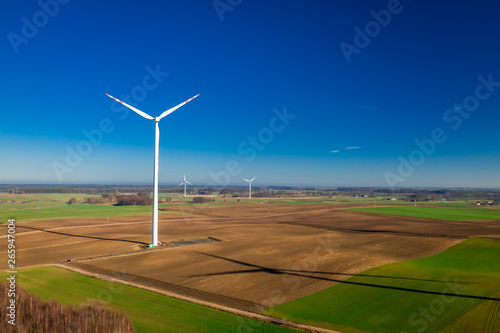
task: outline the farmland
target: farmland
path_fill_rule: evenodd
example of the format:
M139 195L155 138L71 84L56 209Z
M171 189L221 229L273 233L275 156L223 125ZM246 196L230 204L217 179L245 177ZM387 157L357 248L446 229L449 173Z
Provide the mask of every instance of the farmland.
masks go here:
M363 272L335 286L297 300L277 306L266 311L267 314L291 320L333 328L346 332L371 331L400 332L437 332L477 331L484 332L498 332L500 325L499 309L500 281L500 266L495 263L500 255L500 242L481 239L470 239L454 246L443 252L429 257L376 267Z
M401 206L382 207L374 208L353 208L352 210L374 213L383 214L405 216L424 218L430 219L452 221L462 221L485 220L489 220L500 219L500 209L498 207L487 207L489 208L469 206L470 204L464 207L459 206L453 207L445 206L443 207L427 205L423 207Z
M136 332L198 332L202 331L217 332L233 332L245 327L245 325L251 326L255 332L274 332L279 333L294 332L294 330L242 318L235 315L168 297L155 293L103 280L94 279L63 269L51 267L38 267L23 270L18 273L19 283L30 292L48 301L54 299L65 305L83 306L99 301L109 308L125 312L133 322ZM0 277L5 278L3 273Z
M159 240L166 245L152 249L143 249L151 239L151 207L78 204L68 205L66 201L75 196L79 202L86 196L70 194L48 194L41 202L26 195L7 195L0 207L4 217L16 216L16 264L20 271L19 280L35 293L45 298L63 279L68 281L68 290L83 289L75 285L95 280L64 270L39 265L62 265L90 276L105 277L119 276L121 281L202 302L223 306L233 310L260 313L272 307L272 313L286 317L297 314L282 311L281 306L290 306L308 297L315 297L333 288L351 286L350 281L356 281L382 293L375 296L388 302L404 290L372 287L386 285L409 289L434 291L451 279L432 270L436 264L426 260L470 238L500 239L500 223L484 212L498 212L498 207L467 207L467 220L454 220L449 211L459 210L450 203L427 203L425 207L399 202L393 207L380 207L375 198L327 197L237 198L212 195L216 203L192 204L192 197L184 198L170 194L163 194L170 201L160 204L159 223ZM324 314L325 318L307 318L309 309L314 309L312 304L303 307L304 317L290 317L293 321L351 332L359 329L337 320L335 315ZM496 309L486 302L456 318L452 325L467 325L468 316L476 318ZM417 274L417 267L430 276L408 280L397 268L378 274L365 272L399 264L406 264L409 274ZM74 300L74 304L84 304L90 299L101 301L96 295L72 295L62 291L57 297L62 303ZM157 317L144 315L144 322L131 315L136 328L153 327L148 321L157 322ZM221 322L220 329L234 331L233 320L215 314L210 316ZM431 294L419 293L412 306L427 306ZM188 318L180 312L174 321L182 328ZM365 307L361 301L352 302L342 297L344 304L358 305L362 314ZM405 216L397 212L419 211L428 215ZM193 330L197 331L200 318L193 316ZM0 225L0 239L5 238L5 225ZM376 212L364 210L370 205L377 205ZM474 280L476 284L493 281L484 276L482 281ZM420 266L409 265L415 260L424 260ZM122 299L120 304L110 304L120 309L127 301ZM185 311L204 314L210 309ZM0 248L0 255L6 256L6 248ZM0 262L0 269L6 270L6 262ZM479 253L484 249L479 245L473 252ZM281 328L262 326L267 331ZM477 292L497 292L494 288ZM382 313L380 317L389 317L392 313ZM382 327L368 322L367 327ZM442 281L434 284L427 280ZM192 244L183 247L175 244ZM472 271L464 275L468 279Z

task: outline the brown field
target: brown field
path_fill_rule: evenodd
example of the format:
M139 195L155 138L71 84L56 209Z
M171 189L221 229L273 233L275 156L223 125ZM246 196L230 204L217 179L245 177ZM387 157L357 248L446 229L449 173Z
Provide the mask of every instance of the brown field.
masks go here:
M65 261L71 258L80 259L66 264L104 276L114 277L200 299L246 310L255 311L295 299L326 288L359 272L378 265L417 258L437 253L462 240L471 237L500 237L499 221L486 221L454 222L336 210L330 205L262 205L249 204L220 206L201 205L180 207L185 213L160 214L159 239L163 242L172 242L181 240L215 238L217 242L187 246L169 247L141 250L140 246L151 241L151 216L111 217L108 224L104 218L80 218L21 222L17 222L16 244L17 248L17 268ZM1 247L0 254L6 259L6 247ZM0 263L0 269L7 270L6 260ZM0 239L5 239L3 230Z

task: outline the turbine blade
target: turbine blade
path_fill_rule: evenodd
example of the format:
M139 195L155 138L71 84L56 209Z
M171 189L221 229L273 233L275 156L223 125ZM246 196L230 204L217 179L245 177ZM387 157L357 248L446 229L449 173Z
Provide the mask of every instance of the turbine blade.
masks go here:
M181 186L185 183L182 183L177 186Z
M257 176L253 177L250 181L253 181L256 177Z
M186 183L191 185L193 184L188 181L186 181Z
M184 102L183 102L178 105L163 112L158 118L158 120L159 120L176 110L182 106L186 104L195 98L199 96L199 94L197 94L197 95L189 99Z
M251 182L247 179L243 178L242 179L248 182Z
M131 106L116 98L108 94L106 94L106 95L120 103L137 113L145 118L152 120L154 119L154 118L140 110L136 109L135 107Z

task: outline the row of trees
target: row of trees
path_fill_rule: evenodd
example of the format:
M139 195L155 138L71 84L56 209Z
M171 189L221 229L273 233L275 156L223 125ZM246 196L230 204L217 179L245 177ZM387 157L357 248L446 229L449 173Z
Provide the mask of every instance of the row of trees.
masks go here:
M409 201L415 200L420 201L454 200L500 200L500 191L496 190L466 189L414 189L402 188L398 189L382 188L346 187L337 188L338 193L348 196L362 195L366 195L369 197L381 197L390 196L404 198Z
M300 191L296 191L274 190L264 190L252 189L252 197L276 197L288 195L295 195L300 193ZM236 197L243 197L248 195L248 188L239 188L237 189L223 189L219 192L223 197L227 196Z
M142 195L119 195L117 196L109 194L104 194L100 197L88 197L83 199L82 203L91 204L114 204L118 206L130 205L134 205L145 206L153 204L153 199L149 197L149 193L138 193ZM73 197L68 202L70 205L79 203L77 199Z
M391 197L404 198L411 201L416 199L418 201L427 200L431 201L436 200L485 200L496 201L500 200L500 190L472 189L423 189L393 188L346 187L330 188L302 187L274 186L267 187L253 187L252 197L278 197L299 195L316 196L334 196L339 195L348 196ZM5 192L16 194L61 193L84 193L90 195L102 195L102 198L88 198L84 202L95 204L117 203L120 193L137 193L141 197L147 197L151 192L151 186L133 186L111 185L95 186L73 185L0 185L0 192ZM213 187L190 187L190 192L202 195L209 195L218 191L222 196L243 197L248 195L248 186L219 188ZM181 193L184 188L176 186L159 186L159 193ZM77 200L73 198L71 203L77 203Z
M145 206L152 205L153 203L153 199L149 197L133 195L124 195L122 196L118 196L116 205L119 206L132 205Z
M211 203L215 202L215 200L214 198L200 197L194 197L193 199L193 203Z
M90 332L113 333L128 333L135 332L132 322L124 313L116 312L98 305L92 305L84 307L76 308L72 306L63 306L54 300L47 302L27 292L24 288L17 286L15 301L16 311L15 326L8 323L10 310L6 308L10 305L10 299L7 295L9 290L9 284L5 282L0 283L0 312L0 331L8 333L49 332Z
M153 204L153 198L151 198L145 193L140 193L137 195L121 195L117 196L111 195L104 195L101 197L90 197L83 199L82 203L91 204L107 204L109 203L114 204L117 206L131 205L146 206ZM193 197L193 203L211 203L215 202L215 198L199 197ZM68 202L70 205L77 204L78 200L73 197ZM171 202L171 199L162 199L161 202Z

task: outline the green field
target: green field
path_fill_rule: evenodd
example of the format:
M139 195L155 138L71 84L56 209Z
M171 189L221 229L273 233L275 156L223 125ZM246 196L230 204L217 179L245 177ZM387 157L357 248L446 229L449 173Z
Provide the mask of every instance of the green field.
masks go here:
M20 221L39 219L53 219L60 218L83 217L103 217L104 220L109 215L110 217L117 216L129 216L141 214L151 213L151 206L122 206L102 205L80 204L73 205L67 205L55 207L51 207L40 210L38 209L21 209L5 211L0 211L0 224L7 222L8 219L13 218ZM171 213L172 211L160 212L160 214L164 214Z
M0 193L0 220L0 224L6 223L8 219L14 218L18 221L80 217L101 217L104 219L115 216L131 216L141 214L150 214L153 206L124 206L102 205L80 204L69 205L68 202L71 198L75 198L80 202L89 197L102 197L99 195L95 195L68 193L58 194L60 193L40 194L15 195ZM189 205L184 198L176 198L180 202L175 206ZM166 214L174 212L176 210L160 211L160 214ZM160 207L167 206L163 203ZM166 193L163 197L168 197Z
M335 329L345 332L489 332L500 332L500 266L497 261L500 256L500 242L486 239L470 239L456 245L441 253L428 257L415 260L385 265L370 269L330 288L285 304L266 310L266 314L293 321Z
M43 194L13 195L4 193L0 193L0 210L4 211L22 209L43 209L51 207L64 206L66 205L70 198L75 198L81 202L84 198L93 197L101 197L97 195L77 194L67 193L61 194L57 193Z
M44 194L13 195L5 193L0 193L0 224L6 223L8 219L13 218L19 221L80 217L101 217L105 219L109 216L130 216L140 214L146 214L151 212L151 206L124 206L102 205L80 204L69 205L68 201L74 197L80 202L89 197L100 197L100 195L94 195L67 193L61 194L54 193ZM215 198L216 200L214 206L236 204L241 205L262 203L263 204L329 204L340 203L359 202L362 198L343 197L337 201L337 199L322 197L300 198L289 197L275 198L254 198L250 200L244 197L224 197L220 196ZM160 208L167 208L186 206L193 206L191 197L184 198L177 193L162 193L159 195L161 199L172 199L171 202L160 204ZM176 210L161 211L160 214L170 213ZM202 205L212 205L212 203L199 204Z
M99 301L105 306L121 311L125 311L132 321L137 332L235 332L240 331L246 333L249 329L253 332L270 332L283 333L296 331L282 327L271 325L191 303L171 298L151 292L102 280L93 279L67 270L53 267L40 267L20 270L17 275L18 283L32 293L46 300L54 299L65 305L71 304L77 306ZM0 277L5 280L6 274L2 273Z
M498 206L485 208L486 207L473 207L469 206L465 207L431 207L397 206L392 207L362 208L347 209L349 210L384 214L406 216L433 219L442 220L457 221L480 220L491 220L500 219L500 210Z

